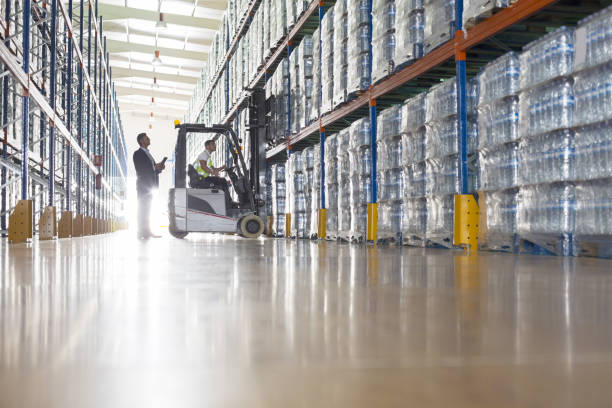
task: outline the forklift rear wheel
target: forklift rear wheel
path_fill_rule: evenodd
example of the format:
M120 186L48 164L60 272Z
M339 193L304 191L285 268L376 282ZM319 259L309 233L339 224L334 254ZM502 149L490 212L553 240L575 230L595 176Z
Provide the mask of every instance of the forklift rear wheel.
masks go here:
M257 238L263 233L264 229L264 224L260 217L253 214L250 214L241 219L239 223L239 230L241 235L247 238Z

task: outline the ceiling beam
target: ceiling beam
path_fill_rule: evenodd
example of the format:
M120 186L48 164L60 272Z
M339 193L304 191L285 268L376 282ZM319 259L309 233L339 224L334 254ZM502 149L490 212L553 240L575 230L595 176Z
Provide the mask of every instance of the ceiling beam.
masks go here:
M128 102L121 102L120 100L119 105L121 112L148 112L150 115L150 112L154 112L155 115L162 114L182 115L186 113L185 109L178 108L168 107L170 106L156 107L158 106L153 107L145 105L141 105Z
M192 77L167 74L163 73L139 70L123 68L121 67L112 67L111 63L113 79L125 78L134 77L148 78L152 79L156 77L160 80L187 84L196 85L198 78Z
M201 7L219 10L223 10L223 11L227 9L227 0L195 0L197 1L197 5ZM191 0L187 0L188 3L193 3L193 1Z
M128 30L126 22L108 21L110 22L104 22L104 34L113 33L126 34L126 30ZM197 38L193 37L189 42L192 44L199 46L210 47L213 42L213 38ZM133 35L131 34L148 37L155 38L155 36L148 31L144 30L140 30L130 27L129 30L129 34ZM168 39L180 42L182 40L178 38L167 35L159 35L158 38L161 39ZM203 51L195 51L198 52L205 52Z
M167 92L160 92L159 90L145 89L134 88L118 86L114 86L118 96L137 95L143 95L149 97L155 96L158 97L182 101L190 101L193 97L190 95L186 95L178 94Z
M103 21L133 19L157 22L159 19L159 13L155 11L146 10L129 7L123 7L100 3L99 6L99 15L103 16ZM200 29L206 29L216 31L218 30L221 22L219 19L203 18L179 15L168 13L164 13L164 21L169 24L180 25Z
M208 58L208 53L206 53L159 47L157 47L129 42L124 42L113 40L107 40L107 50L110 54L131 52L138 52L146 54L151 54L152 58L156 50L159 50L162 57L165 56L184 59L192 60L200 62L204 61Z

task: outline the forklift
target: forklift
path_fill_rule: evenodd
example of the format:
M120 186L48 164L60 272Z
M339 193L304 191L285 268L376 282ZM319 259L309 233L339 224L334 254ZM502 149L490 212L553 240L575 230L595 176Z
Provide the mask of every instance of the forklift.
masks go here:
M168 201L169 231L175 238L183 238L192 232L236 233L247 238L258 238L264 231L264 224L260 212L263 202L259 199L256 186L245 163L238 137L232 128L228 125L181 124L175 120L175 127L178 131L175 153L174 188L170 188ZM192 165L186 163L187 134L213 134L225 137L231 157L231 163L225 170L231 182L231 186L239 200L235 203L228 203L224 192L215 186L207 185L205 178L200 177ZM189 178L189 186L185 185Z

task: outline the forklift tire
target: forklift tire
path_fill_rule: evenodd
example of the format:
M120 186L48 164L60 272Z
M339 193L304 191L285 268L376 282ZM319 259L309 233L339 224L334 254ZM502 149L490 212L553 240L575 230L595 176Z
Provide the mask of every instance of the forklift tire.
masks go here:
M251 214L242 218L239 222L239 234L247 238L257 238L263 233L264 229L264 223L261 218L253 214Z
M188 232L181 231L177 231L174 227L170 226L169 229L170 234L174 237L180 239L181 239L185 238L188 234Z

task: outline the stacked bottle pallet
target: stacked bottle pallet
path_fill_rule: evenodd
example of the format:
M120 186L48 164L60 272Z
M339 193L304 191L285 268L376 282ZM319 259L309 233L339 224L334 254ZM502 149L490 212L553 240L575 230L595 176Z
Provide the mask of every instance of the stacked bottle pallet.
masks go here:
M518 167L519 111L518 96L520 67L518 54L510 52L487 65L478 76L480 93L479 92L478 117L479 139L480 182L479 202L481 210L479 245L485 249L502 250L511 250L515 247L516 227L516 214L518 190Z
M425 185L426 179L425 144L426 138L426 92L406 101L402 107L402 164L404 193L403 198L402 238L404 244L416 246L425 246L426 239L427 206Z
M479 22L489 17L498 10L510 6L518 0L463 0L463 27L469 29Z
M337 135L330 135L325 141L324 163L325 173L325 193L327 205L326 239L336 240L338 236L338 194L339 190L338 181L338 151L339 147L338 142ZM339 148L346 148L346 146L342 146Z
M574 123L574 107L575 103L573 82L574 36L573 30L563 27L525 46L521 55L519 132L521 136L519 147L519 182L521 186L518 199L518 232L522 238L555 253L569 255L572 251L572 238L575 227L575 187L572 182L574 169L574 135L571 129Z
M377 149L378 155L377 168L378 190L378 239L399 242L401 238L402 204L403 195L402 162L402 134L401 130L402 118L402 112L400 104L379 112L377 119Z
M272 217L274 220L274 199L273 190L272 186L275 181L273 181L273 175L272 166L266 166L266 178L265 201L265 210L268 217ZM266 231L266 235L273 235L274 231L274 222L272 225L268 225L266 221L266 228L270 227L272 229Z
M286 183L285 164L276 164L271 166L271 176L272 208L272 214L274 218L273 228L272 232L274 236L283 237L285 236L286 228L286 209L287 211L286 202L287 192Z
M367 226L367 206L371 201L371 126L369 118L363 118L353 123L350 127L349 158L350 162L350 177L349 181L350 191L350 209L351 217L350 240L356 242L363 242L366 240Z
M444 43L453 38L456 30L455 17L455 0L424 0L425 14L424 43L424 54L428 54L435 49Z
M291 90L291 122L292 132L296 133L309 123L312 109L313 75L313 40L312 36L305 36L298 47L291 53L290 58L292 70L290 74Z
M406 0L397 2L396 19L396 44L395 61L397 68L408 64L423 56L424 26L425 28L425 14L423 0Z
M348 19L347 0L338 0L334 6L334 44L333 46L334 52L333 73L334 71L333 94L333 99L332 103L334 108L346 102L347 94L348 68Z
M323 114L330 112L333 108L334 76L334 9L332 8L325 13L321 23L320 34L321 38L321 100L320 113Z
M351 197L350 180L350 128L346 128L337 134L337 143L338 147L337 154L338 163L337 168L337 174L338 192L337 197L331 197L328 199L337 201L338 223L338 238L347 241L351 241L351 214L350 201Z
M266 97L270 102L270 113L267 139L270 145L276 145L287 139L290 133L288 118L289 106L289 60L284 58L278 68L266 84Z
M576 100L574 121L576 126L575 133L575 178L581 181L576 184L576 234L577 246L575 254L612 257L612 99L609 91L612 87L612 14L611 7L580 22L576 31L574 91Z
M306 166L304 162L303 152L296 152L291 154L288 160L288 177L290 193L288 195L290 198L290 205L288 213L291 214L291 231L290 236L296 238L304 238L307 234L308 220L306 200L306 195L308 190L306 182L307 180L305 170Z
M311 96L311 105L310 114L308 117L308 124L312 123L320 117L320 107L322 95L321 80L322 73L319 67L321 67L321 57L320 30L318 27L313 33L312 37L313 41L313 59L312 84L310 96Z
M272 13L274 16L275 22L273 35L271 37L271 46L276 47L279 45L280 41L284 36L287 32L287 4L286 0L275 0L275 5L273 6Z
M347 82L347 99L352 99L356 94L367 90L370 84L370 29L369 22L370 16L368 0L347 0L347 16L348 22L347 33L348 37L347 44L348 63Z
M318 209L317 202L312 200L313 191L313 187L315 183L315 151L314 147L308 147L302 151L302 157L304 180L304 190L305 210L306 218L304 227L298 237L303 238L310 238L310 231L311 227L313 210L315 211ZM316 151L317 156L320 151Z
M310 188L310 238L318 238L319 211L321 200L321 163L320 144L315 144L313 148L312 175L312 182Z
M459 134L457 114L457 89L456 78L451 78L431 88L426 97L426 136L425 155L427 160L426 169L427 221L426 233L427 239L433 243L450 248L453 244L454 204L454 195L461 193L459 173L460 160L459 151ZM468 127L467 131L468 153L468 166L473 170L468 172L468 185L469 192L475 192L477 175L474 170L477 166L477 155L472 154L476 152L478 135L476 124L476 116L474 99L476 87L473 82L469 84L472 91L468 93Z
M294 1L296 0L286 0L287 20L287 27L292 28L299 18L304 12L308 6L309 1L300 0Z
M373 0L372 7L372 71L371 73L372 83L376 83L393 72L395 67L395 51L396 39L395 35L396 13L396 5L394 0Z

